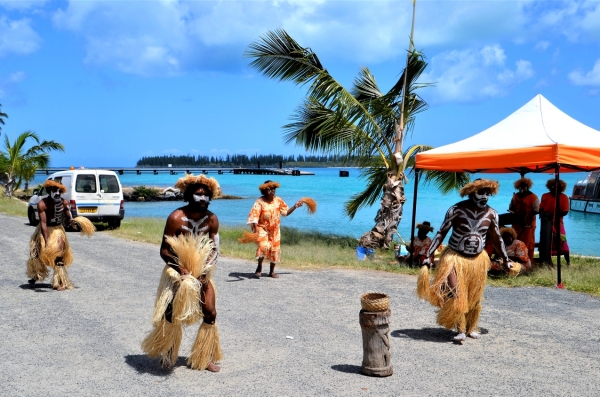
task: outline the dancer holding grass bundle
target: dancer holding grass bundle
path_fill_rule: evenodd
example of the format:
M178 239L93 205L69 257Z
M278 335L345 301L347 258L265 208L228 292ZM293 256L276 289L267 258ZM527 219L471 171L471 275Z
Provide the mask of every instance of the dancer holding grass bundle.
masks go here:
M449 208L442 225L434 238L421 268L417 286L417 293L420 298L427 300L433 305L439 307L437 318L438 324L449 329L456 329L458 333L453 340L461 343L468 336L475 339L480 337L478 322L481 309L481 302L486 283L488 269L490 268L490 258L484 249L487 235L491 237L493 246L501 256L503 266L509 270L511 266L499 230L497 212L486 204L489 197L498 192L498 183L490 180L478 179L463 187L460 192L461 197L468 196L468 200L461 201ZM429 279L430 258L451 228L452 233L447 246L442 253L432 283Z
M142 349L151 358L160 357L162 367L169 370L177 360L184 327L202 321L188 361L188 366L194 369L217 372L221 369L215 363L221 360L222 356L216 320L216 291L212 276L219 253L218 217L208 209L211 199L221 195L220 186L214 178L208 178L202 175L196 177L189 175L178 180L175 186L184 192L184 200L189 204L172 212L167 220L160 252L161 257L166 263L158 288L153 319L154 328L142 343Z
M27 273L29 285L33 285L38 281L42 281L48 277L49 268L53 268L52 287L57 290L73 289L73 285L69 279L67 269L73 261L72 252L63 225L65 217L69 226L78 227L84 235L91 236L95 230L94 226L87 218L79 217L73 219L68 202L60 196L67 191L66 187L59 183L49 179L42 185L48 192L48 196L38 202L37 207L40 221L33 234L30 241L30 255L27 264Z
M275 266L280 260L281 255L280 244L280 216L289 216L298 208L306 203L310 214L316 212L316 202L308 197L303 198L297 201L293 206L288 208L287 204L283 201L280 197L276 196L276 189L280 187L280 184L274 181L268 180L258 187L262 195L255 203L252 208L248 217L247 224L250 224L252 234L247 233L238 241L243 242L254 241L257 245L257 249L255 258L259 262L255 272L255 278L260 278L262 271L262 265L265 258L270 262L270 267L269 276L275 278L279 277L275 272Z

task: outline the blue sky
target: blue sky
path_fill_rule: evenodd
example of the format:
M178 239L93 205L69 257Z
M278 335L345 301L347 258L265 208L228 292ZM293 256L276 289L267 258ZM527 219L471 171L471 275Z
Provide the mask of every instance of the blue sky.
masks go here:
M12 139L22 131L33 130L43 138L64 143L67 152L53 155L52 166L133 166L141 156L171 154L300 154L301 148L284 144L282 129L306 92L303 88L266 79L252 69L243 54L249 44L269 30L283 28L303 46L312 48L332 75L349 88L360 67L369 67L384 92L392 86L404 66L413 3L409 0L383 1L272 0L220 1L174 1L102 0L56 1L0 0L0 104L9 117L1 132ZM468 137L500 121L540 93L573 118L600 131L600 1L426 1L417 1L415 45L424 52L430 64L421 80L437 84L420 92L431 108L418 116L411 142L439 146Z

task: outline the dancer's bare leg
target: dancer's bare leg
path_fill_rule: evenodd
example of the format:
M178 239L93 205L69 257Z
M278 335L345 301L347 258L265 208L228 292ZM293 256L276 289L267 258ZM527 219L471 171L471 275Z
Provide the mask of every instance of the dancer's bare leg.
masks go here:
M274 272L274 271L276 264L271 262L270 265L270 269L269 276L273 278L279 278L279 275Z
M262 269L262 265L264 258L265 257L260 257L258 260L258 265L255 271L255 276L256 278L260 278L261 277Z

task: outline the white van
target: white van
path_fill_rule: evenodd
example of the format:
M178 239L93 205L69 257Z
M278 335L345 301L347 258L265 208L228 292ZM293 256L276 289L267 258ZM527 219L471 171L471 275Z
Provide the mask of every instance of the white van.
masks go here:
M96 169L72 169L51 174L48 178L64 185L68 190L60 196L69 201L72 217L83 216L94 222L107 222L109 227L118 228L124 216L124 203L122 186L116 173L110 170ZM29 201L28 210L28 217L31 225L36 225L40 222L37 207L38 202L49 195L44 187L40 191L36 191Z

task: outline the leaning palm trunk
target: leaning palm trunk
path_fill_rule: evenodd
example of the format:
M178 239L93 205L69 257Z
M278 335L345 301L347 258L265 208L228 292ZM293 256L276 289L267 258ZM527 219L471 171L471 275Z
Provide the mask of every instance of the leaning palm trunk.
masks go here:
M383 188L384 192L383 196L380 202L380 207L375 218L376 223L372 230L364 234L359 241L359 245L366 248L380 248L389 249L390 245L397 230L397 227L402 217L403 205L406 200L404 196L404 187L401 179L398 179L392 172L388 173L387 181Z

